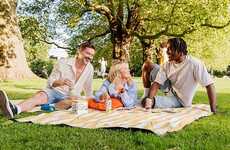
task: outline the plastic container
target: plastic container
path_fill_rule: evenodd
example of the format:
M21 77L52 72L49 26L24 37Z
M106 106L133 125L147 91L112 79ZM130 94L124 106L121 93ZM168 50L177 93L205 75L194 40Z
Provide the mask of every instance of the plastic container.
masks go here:
M75 102L75 99L72 103L72 112L73 112L77 115L81 115L89 113L88 112L88 101L86 100L76 100Z
M41 110L49 112L51 112L55 111L55 107L54 104L45 104L41 105Z

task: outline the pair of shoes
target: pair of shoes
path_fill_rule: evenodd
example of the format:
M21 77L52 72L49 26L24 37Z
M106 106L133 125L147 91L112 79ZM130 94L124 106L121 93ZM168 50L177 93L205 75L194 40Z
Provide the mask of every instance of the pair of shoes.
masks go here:
M10 119L14 118L14 117L17 113L17 107L9 101L9 100L6 93L4 92L6 91L0 90L0 109L5 117L9 118Z

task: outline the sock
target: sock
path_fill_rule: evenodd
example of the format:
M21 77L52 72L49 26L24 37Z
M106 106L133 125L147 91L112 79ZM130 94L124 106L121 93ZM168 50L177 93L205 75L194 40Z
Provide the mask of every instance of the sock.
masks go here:
M17 114L20 114L22 112L20 106L16 105L17 110Z
M143 98L148 96L150 88L144 88L144 91Z

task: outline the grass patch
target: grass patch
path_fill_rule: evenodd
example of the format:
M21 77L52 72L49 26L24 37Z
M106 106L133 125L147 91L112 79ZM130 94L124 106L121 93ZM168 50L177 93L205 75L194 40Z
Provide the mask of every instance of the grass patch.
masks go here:
M202 149L212 150L217 149L230 150L230 85L230 80L226 79L215 79L218 102L218 114L204 118L194 122L178 132L167 134L166 136L160 137L152 133L138 130L116 129L117 130L109 129L83 129L64 126L36 125L36 124L19 123L8 120L4 118L0 114L0 149L75 149L106 149L104 150L119 149L123 150L132 149L155 149L162 150L160 149L182 150L187 149L198 150ZM38 89L42 89L46 84L46 80L35 80L31 81L12 81L0 82L0 87L6 90L11 99L25 99L33 95ZM199 87L194 99L194 103L208 103L208 99L204 88ZM141 96L143 91L140 78L135 78L138 86L138 95ZM94 79L94 89L98 89L100 86L103 80L99 79ZM28 113L24 113L18 117L23 117L29 115Z

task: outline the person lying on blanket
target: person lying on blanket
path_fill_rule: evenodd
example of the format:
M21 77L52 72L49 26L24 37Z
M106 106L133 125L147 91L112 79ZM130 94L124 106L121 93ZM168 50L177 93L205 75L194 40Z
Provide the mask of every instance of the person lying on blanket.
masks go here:
M75 54L79 53L78 57L72 58L62 59L58 61L58 62L54 67L50 76L48 80L47 88L43 90L36 93L32 98L28 99L17 105L12 104L8 99L6 93L0 89L0 108L4 115L9 118L14 118L18 114L32 109L37 106L44 104L48 104L57 103L64 100L69 98L76 99L81 96L80 93L84 90L86 96L92 96L93 94L92 88L93 74L94 73L92 64L90 63L95 53L95 48L90 42L86 41L81 44L79 51ZM71 96L71 93L73 93L74 97Z
M135 105L137 98L137 89L136 84L132 78L130 74L128 63L119 61L115 62L114 62L110 69L108 76L108 77L103 83L99 90L95 93L95 95L92 99L88 101L89 108L93 108L101 110L105 110L105 100L111 97L112 103L112 108L123 107L132 107ZM109 94L107 96L106 92L107 93Z
M188 55L186 42L181 38L170 38L167 43L167 52L169 61L164 64L160 67L159 72L157 70L155 73L156 78L155 78L153 83L150 88L150 91L147 97L142 100L142 104L146 109L157 108L183 107L188 107L192 105L192 100L196 90L197 84L200 83L204 88L205 86L209 100L211 111L215 113L216 111L216 95L214 87L214 81L210 76L204 64L199 60ZM166 82L169 82L168 86L169 90L168 96L156 96L158 90L161 86L166 84Z
M149 92L150 88L156 77L156 76L160 69L160 65L156 64L151 62L151 60L147 59L142 66L142 74L141 74L143 86L144 88L144 92L142 98L142 99L148 96L149 94ZM168 94L169 81L167 80L162 86L161 84L159 89L166 95Z

